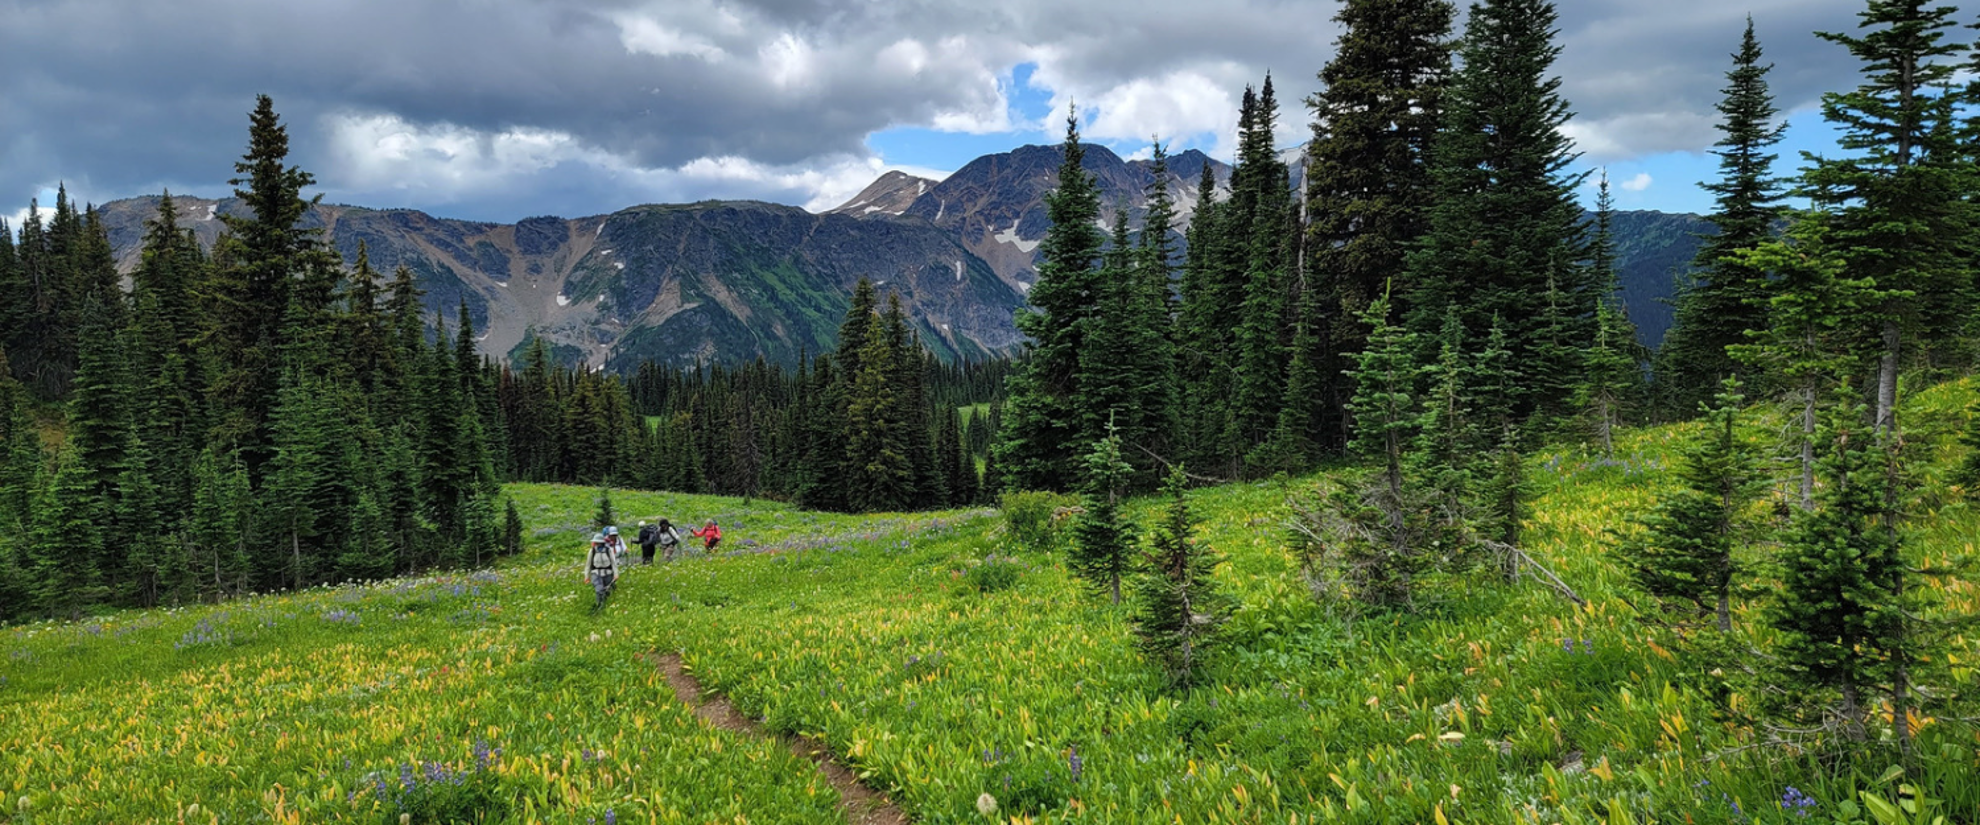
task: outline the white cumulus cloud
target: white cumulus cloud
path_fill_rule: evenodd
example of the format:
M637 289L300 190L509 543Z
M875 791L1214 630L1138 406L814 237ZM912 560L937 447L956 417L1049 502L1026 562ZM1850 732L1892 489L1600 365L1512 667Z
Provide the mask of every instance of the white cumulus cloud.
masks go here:
M1620 188L1626 191L1639 192L1646 190L1652 185L1653 179L1651 175L1646 172L1640 172L1629 179L1618 184Z

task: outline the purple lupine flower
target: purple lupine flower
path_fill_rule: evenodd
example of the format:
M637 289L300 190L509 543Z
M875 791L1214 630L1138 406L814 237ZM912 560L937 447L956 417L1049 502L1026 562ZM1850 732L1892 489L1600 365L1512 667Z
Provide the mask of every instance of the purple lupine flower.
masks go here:
M616 825L616 817L615 810L609 809L608 810L605 817L605 825Z
M1561 643L1563 651L1569 653L1573 652L1574 645L1572 639L1563 639Z
M1812 809L1819 805L1816 800L1794 786L1787 786L1780 801L1780 807L1791 812L1798 818L1805 818L1811 815Z
M1593 640L1585 638L1581 640L1584 654L1589 655L1593 655Z
M1073 782L1077 783L1080 779L1082 773L1083 763L1081 758L1078 754L1075 746L1069 746L1069 768L1071 776Z

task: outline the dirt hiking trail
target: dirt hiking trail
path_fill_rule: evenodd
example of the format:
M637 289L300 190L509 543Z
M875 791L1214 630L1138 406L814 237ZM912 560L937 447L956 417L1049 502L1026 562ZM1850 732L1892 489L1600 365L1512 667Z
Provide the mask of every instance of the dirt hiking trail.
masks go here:
M821 772L841 796L840 806L851 825L907 825L911 820L885 794L861 783L853 771L839 761L824 743L804 736L780 737L765 730L762 725L739 712L726 697L704 691L698 680L686 671L679 653L654 654L651 659L663 673L679 699L707 723L719 728L756 737L781 739L792 753L815 762Z

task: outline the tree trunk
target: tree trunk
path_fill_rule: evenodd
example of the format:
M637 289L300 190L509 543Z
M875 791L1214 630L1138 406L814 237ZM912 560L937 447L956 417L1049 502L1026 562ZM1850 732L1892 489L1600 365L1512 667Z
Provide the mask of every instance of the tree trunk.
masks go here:
M1888 320L1883 323L1882 334L1884 349L1878 365L1877 402L1875 429L1880 436L1895 438L1897 387L1901 336L1896 320Z
M1613 458L1612 424L1611 413L1611 400L1605 393L1598 396L1598 434L1603 453L1604 459Z
M1812 376L1807 379L1804 391L1802 420L1800 507L1805 512L1814 510L1813 497L1815 460L1814 447L1814 436L1816 429L1816 414L1817 380Z

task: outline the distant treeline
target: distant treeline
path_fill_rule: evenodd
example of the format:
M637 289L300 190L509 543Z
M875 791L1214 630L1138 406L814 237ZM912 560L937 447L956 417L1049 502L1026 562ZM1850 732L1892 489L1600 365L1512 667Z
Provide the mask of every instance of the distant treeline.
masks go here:
M891 510L972 504L985 498L977 461L988 452L1007 364L942 364L919 345L893 295L882 309L870 284L860 284L836 349L791 372L762 363L677 370L645 365L630 379L552 364L540 340L514 369L481 356L465 304L453 325L427 315L413 274L401 266L389 281L372 269L363 246L349 271L316 231L301 226L310 174L286 164L287 132L264 96L252 116L249 147L232 181L250 216L223 216L228 229L210 255L180 226L169 194L161 199L127 292L99 216L60 193L51 214L34 205L19 232L0 226L0 621L79 614L99 606L152 606L480 563L521 548L522 520L499 500L502 480L555 481L773 497L828 509Z
M880 311L872 285L863 279L857 287L835 351L818 355L793 372L760 359L742 366L712 365L681 369L643 363L630 378L555 365L540 338L529 346L519 372L491 366L509 450L508 474L517 480L616 485L670 491L768 497L819 509L871 511L969 505L984 500L977 460L986 455L1000 415L998 402L1009 362L942 363L917 342L895 297ZM964 407L982 407L981 415L963 415Z

